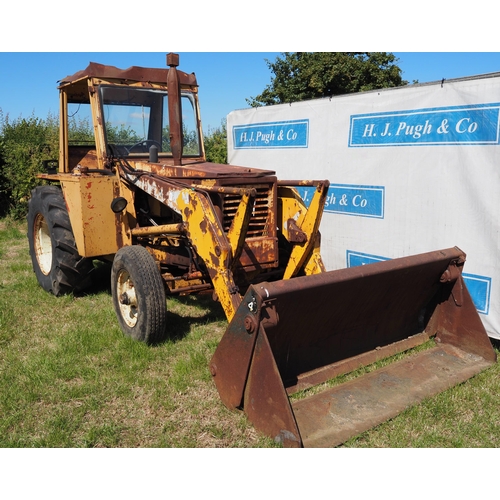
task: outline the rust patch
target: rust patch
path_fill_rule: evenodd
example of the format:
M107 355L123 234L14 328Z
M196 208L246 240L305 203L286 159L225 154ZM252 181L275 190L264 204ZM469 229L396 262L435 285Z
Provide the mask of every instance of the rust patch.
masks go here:
M182 176L191 178L194 177L207 177L207 173L202 171L194 170L182 170Z
M213 265L214 268L218 269L220 265L220 260L217 256L212 253L210 253L210 260Z
M92 193L89 191L87 194L86 199L87 197L87 209L92 210L96 207L94 206L96 205L92 204Z
M120 249L123 245L123 236L122 232L123 228L123 217L122 213L115 213L115 231L117 248ZM113 195L114 198L120 196L120 188L118 184L114 184Z
M107 65L91 62L86 69L77 72L64 78L60 82L62 87L66 84L89 77L112 79L129 80L147 83L167 83L168 69L160 68L149 68L134 66L124 69L120 69L111 65ZM195 73L188 74L182 71L178 70L179 79L181 84L196 87L197 83Z
M261 238L247 239L246 241L239 260L239 265L244 268L248 269L276 267L278 264L278 243L277 238L263 237Z
M294 219L288 219L287 224L289 237L289 241L293 243L305 243L307 240L307 234L302 231L297 225Z

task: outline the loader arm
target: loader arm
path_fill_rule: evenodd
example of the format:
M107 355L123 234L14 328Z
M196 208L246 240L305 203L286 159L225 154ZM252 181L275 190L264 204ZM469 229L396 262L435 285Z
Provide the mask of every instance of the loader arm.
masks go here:
M228 321L232 319L241 302L241 296L233 276L233 269L242 250L255 196L255 190L241 188L213 188L209 186L195 185L190 186L151 175L140 175L123 171L122 175L129 182L181 215L184 223L182 233L186 235L197 254L203 261L207 269L217 297L223 307ZM211 191L218 192L222 191L241 194L241 199L231 226L227 234L223 230L221 222L207 192Z
M319 230L330 181L279 181L279 194L281 209L281 225L285 238L294 244L282 279L289 279L298 275L301 270L306 275L310 275L325 272L325 268L320 255L320 239ZM288 187L300 185L314 185L316 188L310 204L307 209L296 191Z
M234 281L231 265L236 248L232 248L229 240L223 230L209 197L202 192L184 188L174 202L182 212L186 225L186 234L198 254L203 260L208 270L216 295L222 306L229 321L232 319L241 302L239 291Z
M232 252L232 257L231 268L233 270L242 252L252 211L254 204L255 194L255 190L249 190L244 192L229 230L227 236Z

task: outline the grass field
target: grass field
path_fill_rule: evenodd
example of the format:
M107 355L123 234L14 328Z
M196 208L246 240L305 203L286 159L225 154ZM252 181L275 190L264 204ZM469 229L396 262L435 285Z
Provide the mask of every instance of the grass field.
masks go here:
M150 347L124 337L118 326L111 300L108 266L97 267L94 287L83 296L55 297L39 288L31 266L24 224L2 220L0 224L0 448L70 448L93 447L124 448L264 448L276 446L273 441L258 435L242 414L228 411L220 401L208 369L208 363L227 325L222 309L209 298L168 299L168 316L171 338L161 345ZM461 447L480 448L500 446L499 366L496 365L467 382L404 412L396 418L346 443L343 447L372 447L397 448L420 447Z

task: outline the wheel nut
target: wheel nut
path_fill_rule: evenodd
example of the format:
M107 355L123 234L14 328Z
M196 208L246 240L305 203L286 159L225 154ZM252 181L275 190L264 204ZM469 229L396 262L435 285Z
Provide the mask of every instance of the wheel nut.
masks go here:
M128 296L127 293L122 293L119 298L119 302L123 305L130 305L130 301Z

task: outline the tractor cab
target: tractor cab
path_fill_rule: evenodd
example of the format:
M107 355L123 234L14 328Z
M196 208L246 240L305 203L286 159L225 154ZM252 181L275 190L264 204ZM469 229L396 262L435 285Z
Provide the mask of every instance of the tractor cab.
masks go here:
M77 167L87 169L110 169L114 159L118 157L137 161L149 159L151 164L159 160L166 165L180 165L185 158L188 162L205 161L198 101L198 87L194 73L188 74L177 70L178 58L176 54L168 54L167 59L170 69L153 69L134 66L124 70L102 64L90 63L87 68L59 81L61 119L59 173L70 173Z

